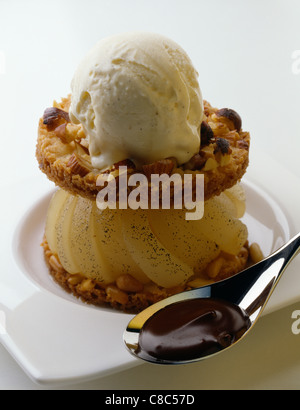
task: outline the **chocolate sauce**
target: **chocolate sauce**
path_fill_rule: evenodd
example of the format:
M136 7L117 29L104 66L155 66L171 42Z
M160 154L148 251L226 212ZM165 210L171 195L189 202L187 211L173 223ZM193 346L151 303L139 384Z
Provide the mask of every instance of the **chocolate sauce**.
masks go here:
M146 358L150 356L159 360L180 361L187 361L202 357L219 351L229 346L241 337L250 326L251 324L249 317L239 306L223 300L212 298L202 298L198 299L192 299L179 302L169 305L156 313L146 321L140 333L137 354L142 357Z

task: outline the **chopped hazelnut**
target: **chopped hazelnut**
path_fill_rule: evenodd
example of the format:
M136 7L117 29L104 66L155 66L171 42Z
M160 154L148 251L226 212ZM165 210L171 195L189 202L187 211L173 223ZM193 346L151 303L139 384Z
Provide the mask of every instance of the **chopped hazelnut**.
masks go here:
M216 141L216 147L214 150L214 154L220 152L223 154L227 154L231 153L230 142L223 138L217 138Z
M119 169L120 166L126 166L126 167L131 169L135 169L135 165L130 159L126 159L121 161L120 161L114 164L113 165L113 169L116 170L114 169Z
M45 110L43 116L43 124L47 125L47 128L50 130L54 129L60 125L65 122L70 122L69 114L67 112L55 107L50 107Z
M223 108L218 110L215 114L218 118L224 118L227 120L226 123L229 127L231 130L235 129L240 132L242 125L242 121L240 116L237 112L232 109L227 108Z
M185 165L185 169L195 170L199 170L203 167L206 162L207 159L205 153L201 151L200 152L194 155Z
M249 143L247 141L241 140L239 141L237 141L237 147L241 149L249 150Z
M207 122L203 121L201 124L201 146L208 145L214 137L214 135L213 131L209 125L208 126Z
M81 158L75 153L73 154L72 154L67 164L67 165L71 170L74 174L77 174L83 177L89 173L90 173L92 169L90 165L91 164L88 164Z
M151 164L143 165L143 171L149 180L150 179L152 174L156 174L160 175L165 174L171 175L175 165L174 161L171 159L163 159L165 160L160 160L155 162Z

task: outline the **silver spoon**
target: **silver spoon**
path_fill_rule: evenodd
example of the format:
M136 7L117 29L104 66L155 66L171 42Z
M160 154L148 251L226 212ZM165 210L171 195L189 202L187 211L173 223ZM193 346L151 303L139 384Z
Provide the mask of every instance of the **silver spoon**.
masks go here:
M232 346L246 335L253 326L264 309L271 295L288 265L299 252L300 248L300 234L298 234L286 244L267 258L234 276L219 282L199 288L180 293L163 300L147 308L135 316L129 323L124 333L124 342L130 353L139 358L149 362L161 364L184 364L198 361L218 353ZM145 330L145 326L155 319L160 314L175 306L175 308L179 307L178 303L196 300L208 303L217 300L233 306L240 310L248 319L248 326L228 343L222 343L220 350L208 349L200 354L189 357L176 356L176 348L171 355L153 354L145 351L141 342L141 336ZM210 308L206 313L192 319L189 324L190 328L185 328L181 335L189 334L194 324L201 324L205 327L209 323L213 323L217 316L223 316ZM178 320L171 314L164 323L167 327L169 321ZM179 341L175 341L176 331L172 339L175 344ZM154 339L159 341L159 336L154 334ZM185 345L184 337L180 344ZM157 346L157 352L162 347ZM180 307L180 313L182 310L183 303ZM181 331L184 327L181 322ZM150 337L148 344L152 342Z

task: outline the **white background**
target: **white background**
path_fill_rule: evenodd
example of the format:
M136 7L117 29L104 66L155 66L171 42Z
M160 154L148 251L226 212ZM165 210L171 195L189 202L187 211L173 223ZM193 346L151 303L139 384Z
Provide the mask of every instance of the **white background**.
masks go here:
M171 37L187 51L198 71L203 96L215 106L234 108L243 118L243 128L251 132L251 158L258 153L271 157L287 171L299 178L300 132L300 50L300 0L83 0L60 0L44 1L0 0L0 172L1 200L7 200L4 188L32 177L48 180L39 171L35 157L35 149L38 120L46 107L70 92L70 83L77 64L87 51L102 37L131 30L154 31ZM284 350L284 359L276 360L260 351L261 357L258 361L249 360L246 341L240 348L241 366L226 361L231 356L226 356L223 361L199 364L181 368L160 368L144 365L119 374L74 387L95 388L190 388L300 388L300 356L296 349L296 340L299 346L300 337L291 334L291 314L296 305L263 318L265 328L261 324L256 337L252 336L252 345L262 340L272 343L269 352L275 352L278 347ZM0 388L37 388L0 346ZM287 340L276 341L274 326L277 322ZM278 187L290 182L283 178L278 180ZM265 166L260 173L272 174L272 170ZM265 329L269 329L273 337L268 338ZM299 190L300 186L290 186L291 190ZM220 375L215 375L220 365L222 369Z

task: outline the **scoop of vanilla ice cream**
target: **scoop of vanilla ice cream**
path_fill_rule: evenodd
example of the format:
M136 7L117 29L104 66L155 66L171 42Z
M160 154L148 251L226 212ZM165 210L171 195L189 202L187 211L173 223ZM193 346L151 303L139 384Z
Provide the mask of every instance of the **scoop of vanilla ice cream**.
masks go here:
M129 158L138 166L174 156L179 164L186 163L200 148L200 127L203 116L203 104L197 73L185 51L173 41L158 34L139 32L132 32L103 39L91 50L79 65L71 84L72 93L70 111L71 120L76 123L81 123L88 138L92 164L95 168L102 169L122 160Z

